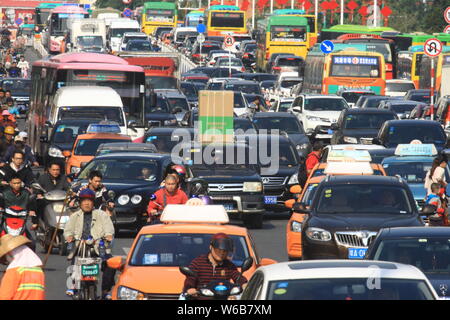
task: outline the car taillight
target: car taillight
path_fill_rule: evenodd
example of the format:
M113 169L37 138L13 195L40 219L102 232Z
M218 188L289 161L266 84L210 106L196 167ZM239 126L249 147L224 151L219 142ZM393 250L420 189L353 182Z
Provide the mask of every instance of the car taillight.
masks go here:
M241 71L243 72L247 71L245 69L245 67L242 67Z
M243 56L243 58L248 58L249 56L246 52Z
M272 69L275 71L280 71L281 69L281 67L273 67Z
M392 71L393 70L392 65L390 65L386 64L386 66L385 70L388 71Z
M192 56L196 58L199 58L200 56L200 54L193 54Z

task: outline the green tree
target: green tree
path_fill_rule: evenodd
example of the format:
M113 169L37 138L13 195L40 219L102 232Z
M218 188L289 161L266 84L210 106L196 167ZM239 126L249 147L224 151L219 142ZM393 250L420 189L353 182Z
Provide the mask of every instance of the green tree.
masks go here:
M424 18L422 20L422 28L424 32L429 33L438 33L443 32L446 25L446 23L443 15L445 10L449 5L448 0L435 0L431 1L427 7L427 11L423 14Z

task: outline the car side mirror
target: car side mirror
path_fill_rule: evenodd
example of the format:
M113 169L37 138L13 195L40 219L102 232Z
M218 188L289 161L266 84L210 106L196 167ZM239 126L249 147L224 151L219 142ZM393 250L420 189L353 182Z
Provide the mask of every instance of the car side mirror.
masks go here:
M331 130L335 131L339 129L339 127L337 123L332 123L330 127L331 129Z
M292 209L296 201L295 199L288 199L290 200L286 200L284 203L286 208L291 209Z
M314 129L310 128L306 130L306 135L309 136L313 136L314 134Z
M180 122L182 126L187 126L185 127L189 126L189 124L187 120L183 120Z
M72 151L66 150L64 151L63 152L63 156L67 158L71 156L72 153L70 152Z
M45 127L46 126L50 128L54 127L53 126L51 122L50 121L46 121L45 123Z
M372 144L377 145L382 145L381 140L377 137L376 137L372 139Z
M421 214L428 216L432 215L436 212L437 208L435 205L426 204L422 207Z
M308 214L310 214L310 210L306 209L306 204L302 202L296 202L293 207L293 211L297 213Z
M251 268L253 264L253 258L251 257L247 257L249 258L245 259L241 267L241 273L243 273Z
M300 113L302 112L302 110L300 106L294 106L292 109L293 112Z
M111 258L110 257L107 261L107 264L110 268L118 270L122 269L124 266L124 261L122 257L120 256L116 256Z

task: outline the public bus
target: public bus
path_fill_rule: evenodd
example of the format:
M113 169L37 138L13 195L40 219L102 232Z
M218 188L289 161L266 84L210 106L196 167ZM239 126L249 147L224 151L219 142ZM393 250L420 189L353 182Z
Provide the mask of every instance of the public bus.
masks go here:
M389 27L372 27L364 25L347 25L336 25L326 29L322 29L320 33L320 42L327 40L335 40L340 36L346 34L368 34L377 35L381 36L384 33L393 33L397 34L399 32L394 29Z
M196 10L192 11L191 11L185 16L184 25L186 27L196 27L200 22L204 23L205 21L204 11Z
M396 74L396 69L395 48L395 42L391 39L386 39L381 37L381 36L369 34L346 34L342 35L332 42L338 43L351 44L355 44L359 43L367 45L367 51L377 52L383 55L385 59L386 71L386 79L393 79Z
M433 58L434 60L435 76L434 87L436 91L440 97L450 94L449 90L450 74L450 52L445 52L436 57L432 58L426 55L423 56L421 63L420 71L419 88L422 89L431 89L431 62ZM437 98L433 101L437 102Z
M398 52L397 57L397 78L399 79L412 80L416 88L419 88L419 84L420 70L421 60L424 54L422 45L418 45L410 47L408 51L402 51Z
M325 94L335 94L341 89L362 89L371 90L378 95L384 95L386 86L385 67L384 57L379 53L367 51L364 45L357 44L340 48L337 43L334 52L327 55L316 48L308 53L306 60L306 64L302 92L306 93Z
M68 31L68 20L73 19L88 18L89 14L86 10L77 6L58 6L52 10L49 22L47 38L46 44L48 49L50 53L57 53L61 52L61 45L65 36L67 35Z
M305 58L310 47L309 34L309 26L307 18L289 15L280 15L278 16L270 16L263 20L258 21L256 36L257 42L257 53L256 51L257 69L265 71L266 69L266 65L268 60L273 53L290 53Z
M241 10L237 6L225 5L213 5L208 8L205 13L207 20L207 36L222 36L229 33L240 34L248 34L246 12Z
M57 7L63 5L63 3L56 2L52 2L50 3L40 3L35 9L35 33L39 33L44 29L52 10Z
M436 38L442 42L444 46L450 46L450 35L443 33L432 34L432 35L421 33L413 33L409 34L399 34L395 35L383 34L381 37L391 39L395 42L397 52L400 51L407 51L411 47L421 45L419 46L423 46L426 41L431 38Z
M128 121L132 120L136 122L134 127L128 129L128 134L134 139L144 135L144 117L145 77L143 67L130 65L123 59L113 55L93 53L66 53L33 62L31 74L32 85L29 110L27 122L30 143L34 151L42 157L43 147L40 140L41 136L45 136L49 128L46 124L49 117L50 108L54 95L59 88L66 86L109 86L118 92L122 99L123 105L127 115Z
M178 12L177 9L177 3L165 2L144 2L144 10L142 14L142 22L141 20L142 31L149 35L153 34L154 30L158 27L170 27L174 28L177 27Z
M307 19L308 21L309 30L308 34L309 38L309 45L310 47L314 46L317 42L318 38L318 30L317 21L315 15L310 15L306 14L304 10L292 9L278 9L273 12L273 15L291 15L303 17Z

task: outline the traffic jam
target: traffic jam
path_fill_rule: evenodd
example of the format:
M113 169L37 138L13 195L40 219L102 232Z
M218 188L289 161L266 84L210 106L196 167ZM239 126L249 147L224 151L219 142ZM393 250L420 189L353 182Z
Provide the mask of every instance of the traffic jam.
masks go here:
M450 298L449 164L450 144L450 33L399 32L376 18L364 24L355 24L344 18L324 26L314 6L267 8L256 14L253 8L212 1L205 7L185 9L178 2L145 2L142 7L120 10L68 2L46 2L33 7L33 19L0 19L0 102L2 109L0 132L0 300L185 300L184 309L177 314L189 314L188 300L359 300L445 300ZM450 22L450 7L446 8L442 22Z

